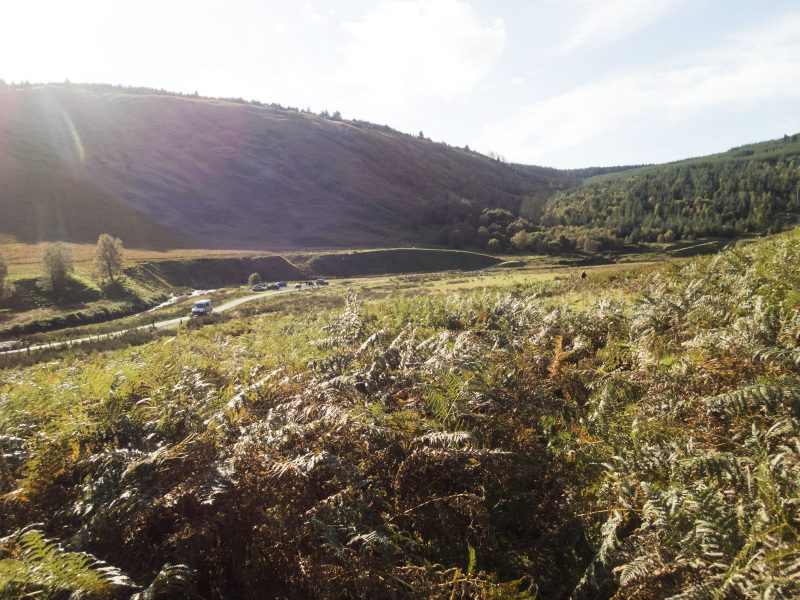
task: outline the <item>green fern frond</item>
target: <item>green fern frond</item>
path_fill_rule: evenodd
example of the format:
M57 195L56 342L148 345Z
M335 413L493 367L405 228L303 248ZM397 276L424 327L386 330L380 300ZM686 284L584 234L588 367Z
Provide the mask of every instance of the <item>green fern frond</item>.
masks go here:
M144 590L132 596L130 600L155 600L159 598L175 598L190 599L196 597L193 580L194 572L187 566L182 564L174 565L166 563L151 584Z
M288 473L293 473L305 477L316 468L324 466L328 466L334 468L340 467L341 461L338 457L324 450L320 452L310 452L297 457L287 462L274 463L270 470L271 477L279 478Z
M313 525L319 532L319 536L323 541L323 546L337 558L343 562L347 560L345 549L342 545L336 528L318 519L313 518L309 520L309 524Z
M704 583L691 587L676 595L670 597L666 600L720 600L720 597L717 586L709 582L704 582Z
M792 347L788 348L774 347L761 347L756 349L755 354L756 359L769 363L773 366L784 365L792 365L796 366L800 365L800 348L796 348Z
M653 572L657 563L655 555L644 555L637 558L631 562L623 566L620 573L620 585L624 587L628 584L647 577Z
M17 536L15 542L19 549L19 557L0 560L0 591L7 592L14 590L25 591L31 594L69 592L75 597L85 596L103 598L111 597L118 588L135 588L132 581L119 570L86 553L65 551L57 542L46 539L40 531L30 530Z
M761 412L765 414L778 414L783 407L788 408L794 414L800 417L800 387L795 380L788 380L781 386L779 381L767 384L758 384L745 387L729 393L710 398L705 401L707 413L725 417L750 415L756 412Z
M703 477L718 481L725 480L737 485L745 480L748 463L741 458L731 453L715 453L687 458L680 462L681 468L687 477Z
M375 530L372 530L365 533L361 533L354 535L347 541L347 546L360 547L363 554L375 548L379 548L390 556L401 550L391 535L388 535Z

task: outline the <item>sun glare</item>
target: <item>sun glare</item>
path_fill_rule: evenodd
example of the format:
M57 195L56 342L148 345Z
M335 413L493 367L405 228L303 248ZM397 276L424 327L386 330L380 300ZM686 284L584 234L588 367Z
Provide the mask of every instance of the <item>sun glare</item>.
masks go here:
M85 152L80 136L69 115L64 111L61 112L66 122L75 145L79 160L81 164L85 164Z

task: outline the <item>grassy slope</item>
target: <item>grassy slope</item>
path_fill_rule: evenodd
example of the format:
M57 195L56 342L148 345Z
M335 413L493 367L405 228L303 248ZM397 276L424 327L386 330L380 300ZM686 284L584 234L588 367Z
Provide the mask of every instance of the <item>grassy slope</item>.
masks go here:
M124 270L126 275L146 285L163 288L185 287L200 288L219 287L244 284L251 273L258 272L264 281L291 280L305 279L303 273L283 258L278 256L268 257L208 258L180 260L140 261Z
M334 121L294 111L188 97L139 95L54 87L0 91L0 189L0 207L6 216L0 224L0 233L30 244L53 238L80 243L93 242L102 231L122 238L126 247L168 248L181 247L260 249L381 246L430 243L434 232L426 225L429 211L437 205L460 201L518 209L524 198L561 186L570 178L554 169L516 169L473 153L356 122Z
M81 150L68 125L65 115L78 114L81 97L67 94L57 98L44 94L23 95L10 92L0 93L0 187L3 191L0 201L3 218L0 222L0 233L30 244L45 240L60 240L82 243L96 242L99 233L106 232L125 239L128 245L157 249L177 245L177 239L159 224L124 203L122 199L103 189L87 175L87 169L93 162L109 160L85 140Z

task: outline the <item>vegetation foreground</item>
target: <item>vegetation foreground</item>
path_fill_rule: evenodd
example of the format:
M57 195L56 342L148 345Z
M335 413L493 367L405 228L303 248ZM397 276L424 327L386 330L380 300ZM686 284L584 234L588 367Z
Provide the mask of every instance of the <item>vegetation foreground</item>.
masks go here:
M0 507L0 597L197 598L793 598L800 594L800 237L798 231L646 275L572 278L494 293L364 300L349 292L344 310L321 313L285 310L191 328L143 346L0 372L0 483L4 499ZM560 298L579 289L616 297L571 311Z

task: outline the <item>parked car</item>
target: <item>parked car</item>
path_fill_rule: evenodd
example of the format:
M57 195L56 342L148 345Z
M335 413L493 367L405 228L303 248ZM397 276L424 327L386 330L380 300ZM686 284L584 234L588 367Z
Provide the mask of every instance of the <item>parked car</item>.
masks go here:
M195 302L192 308L191 312L191 316L201 316L211 314L212 310L212 301L209 299L203 299Z
M266 289L269 290L279 290L281 286L277 283L273 283L266 286Z
M261 285L255 285L250 288L250 290L258 292L267 291L267 286Z
M329 285L329 283L327 280L323 279L317 279L315 283L317 284L315 285L323 285L321 286Z
M276 284L280 287L285 287L287 286L287 282L281 281Z

